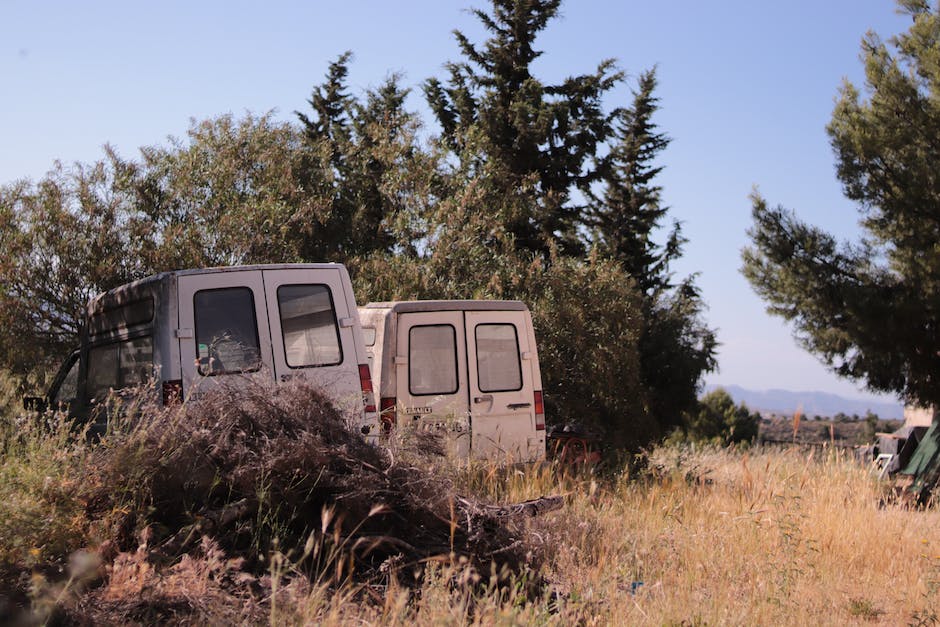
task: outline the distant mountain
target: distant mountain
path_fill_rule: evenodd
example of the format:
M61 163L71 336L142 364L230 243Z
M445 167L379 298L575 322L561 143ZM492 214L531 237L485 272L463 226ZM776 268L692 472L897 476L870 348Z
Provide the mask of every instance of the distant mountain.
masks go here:
M844 398L834 394L821 392L799 392L775 389L762 391L749 390L736 385L706 385L706 392L722 386L737 403L744 403L751 409L756 411L792 415L796 409L801 407L804 416L811 418L815 416L830 417L840 413L862 417L870 410L883 419L903 419L903 405L899 402L895 403Z

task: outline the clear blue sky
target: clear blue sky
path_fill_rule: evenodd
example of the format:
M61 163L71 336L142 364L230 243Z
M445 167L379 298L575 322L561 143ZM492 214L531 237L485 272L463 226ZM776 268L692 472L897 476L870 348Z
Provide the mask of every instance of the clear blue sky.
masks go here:
M851 383L838 380L796 345L783 322L769 317L738 271L750 217L749 191L756 185L770 202L795 209L802 217L846 238L857 235L857 212L842 196L825 130L839 85L845 76L861 85L860 39L869 28L886 38L907 27L890 0L655 2L568 0L538 43L544 54L534 72L547 81L590 71L604 58L615 58L630 76L657 65L661 108L657 122L674 140L662 157L664 198L690 241L676 274L696 273L720 340L720 371L706 380L758 389L822 390L852 397L867 397ZM101 145L111 143L126 157L136 156L137 148L184 136L191 118L271 111L286 120L305 105L312 86L322 81L327 65L346 49L355 53L349 80L354 92L378 85L389 73L398 72L415 88L429 76L443 76L442 63L460 58L451 31L457 27L477 42L484 34L466 8L487 6L479 0L300 2L153 2L0 0L0 185L22 178L39 179L56 160L89 162L102 156ZM621 90L609 106L629 103L629 91ZM409 106L424 110L417 89Z

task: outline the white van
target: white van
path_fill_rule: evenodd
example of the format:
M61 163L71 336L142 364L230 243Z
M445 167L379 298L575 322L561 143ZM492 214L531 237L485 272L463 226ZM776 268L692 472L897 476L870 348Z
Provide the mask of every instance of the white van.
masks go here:
M530 312L524 303L517 301L466 301L423 301L371 303L359 308L370 362L379 393L382 426L386 432L407 422L410 427L447 432L452 451L456 456L526 462L543 460L545 456L545 430L543 398L538 356Z
M25 406L68 405L71 414L85 418L108 393L156 380L162 402L191 398L222 381L243 375L270 376L281 382L299 377L316 383L353 420L364 434L378 434L378 423L369 368L352 287L346 268L338 264L282 264L198 269L166 272L112 289L89 300L79 348L64 365L45 399L24 399Z

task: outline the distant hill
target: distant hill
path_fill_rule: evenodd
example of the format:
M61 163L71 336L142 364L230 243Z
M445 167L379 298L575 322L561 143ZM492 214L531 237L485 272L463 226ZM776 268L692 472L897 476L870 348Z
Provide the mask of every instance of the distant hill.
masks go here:
M814 416L831 417L840 412L850 416L856 414L862 418L869 409L883 419L903 419L903 406L900 402L894 403L852 399L848 399L834 394L821 392L799 392L775 389L760 391L749 390L736 385L706 385L706 392L722 386L737 403L744 403L752 410L790 415L800 406L804 415L810 418Z

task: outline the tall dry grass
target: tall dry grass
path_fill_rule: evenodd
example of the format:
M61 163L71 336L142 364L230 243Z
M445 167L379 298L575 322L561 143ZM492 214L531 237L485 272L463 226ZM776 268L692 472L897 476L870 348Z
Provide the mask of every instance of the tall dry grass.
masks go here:
M647 476L639 482L620 481L591 491L574 493L570 506L547 526L552 536L551 578L565 592L567 611L590 622L640 624L844 624L867 621L889 624L934 623L940 610L940 513L906 509L898 505L882 505L886 491L865 468L842 454L772 449L737 452L732 450L671 448L655 451Z
M532 594L525 544L512 521L455 491L452 475L419 465L405 457L367 444L321 392L300 382L287 385L248 380L221 386L184 405L162 408L151 405L146 389L138 396L122 394L101 405L114 417L101 440L90 442L60 415L13 417L1 433L0 495L9 497L0 507L0 622L27 604L41 622L53 618L81 623L122 622L230 622L233 605L242 608L234 616L293 616L294 607L333 607L333 599L348 595L370 606L390 588L415 591L429 574L439 571L474 594L489 586ZM328 594L330 602L305 600L313 594Z
M653 452L643 473L596 476L590 473L564 473L552 468L507 469L473 463L457 470L464 490L510 503L549 493L567 494L566 508L528 522L530 547L544 555L545 594L535 600L506 590L471 591L453 586L453 577L427 578L417 596L407 598L390 589L377 604L319 603L315 612L293 615L297 624L312 621L340 624L357 619L369 624L447 624L726 625L843 625L848 624L927 625L940 623L940 511L910 509L893 500L887 485L878 482L866 467L840 452L772 448L747 450L667 447Z
M545 494L567 494L566 508L528 522L530 548L543 554L546 585L542 598L533 599L507 591L469 592L430 578L410 601L389 591L380 605L356 605L304 614L297 624L310 620L341 623L354 619L376 624L498 623L675 625L770 624L774 625L843 624L927 625L940 623L940 511L909 509L892 498L890 487L878 481L864 465L838 451L769 448L748 450L668 447L654 450L643 473L596 476L590 473L563 473L551 468L508 469L473 463L457 470L465 491L510 503Z
M241 410L221 416L219 433L205 416L167 441L165 433L141 431L143 440L113 440L115 457L108 457L108 444L89 449L62 424L24 424L4 430L0 483L0 600L27 605L35 620L63 620L93 617L144 623L191 621L287 624L582 624L693 625L716 624L935 624L940 621L940 512L905 508L863 465L836 451L767 448L745 450L667 446L622 469L570 471L551 466L518 467L481 463L453 463L393 447L391 454L363 449L339 434L323 436L297 428L288 416L325 420L328 413L306 416L288 395L269 401L254 397L276 427L255 443L248 432L265 422ZM482 516L473 504L508 504L547 495L565 495L563 509L499 528L499 515ZM419 538L433 539L433 550L363 562L360 537L415 544ZM217 517L213 528L192 526L233 503L251 503L252 515L231 522ZM169 556L166 542L183 528L194 532ZM137 444L173 441L162 453ZM341 459L329 458L326 441L339 445ZM317 493L315 512L298 499ZM113 525L133 510L133 526ZM141 476L130 473L141 461L151 465ZM350 502L344 522L336 525L344 500ZM207 463L214 464L211 474L193 472ZM329 486L333 501L325 502L321 486ZM1 588L20 585L18 598ZM312 458L325 465L312 475ZM102 502L101 494L124 496ZM158 485L161 476L177 488ZM465 532L476 524L474 540Z
M42 416L27 416L9 410L0 414L0 586L8 573L10 564L23 564L31 568L61 562L71 551L80 547L84 539L82 505L72 497L74 488L81 480L80 470L85 454L85 446L76 440L74 429L65 416L59 413Z

